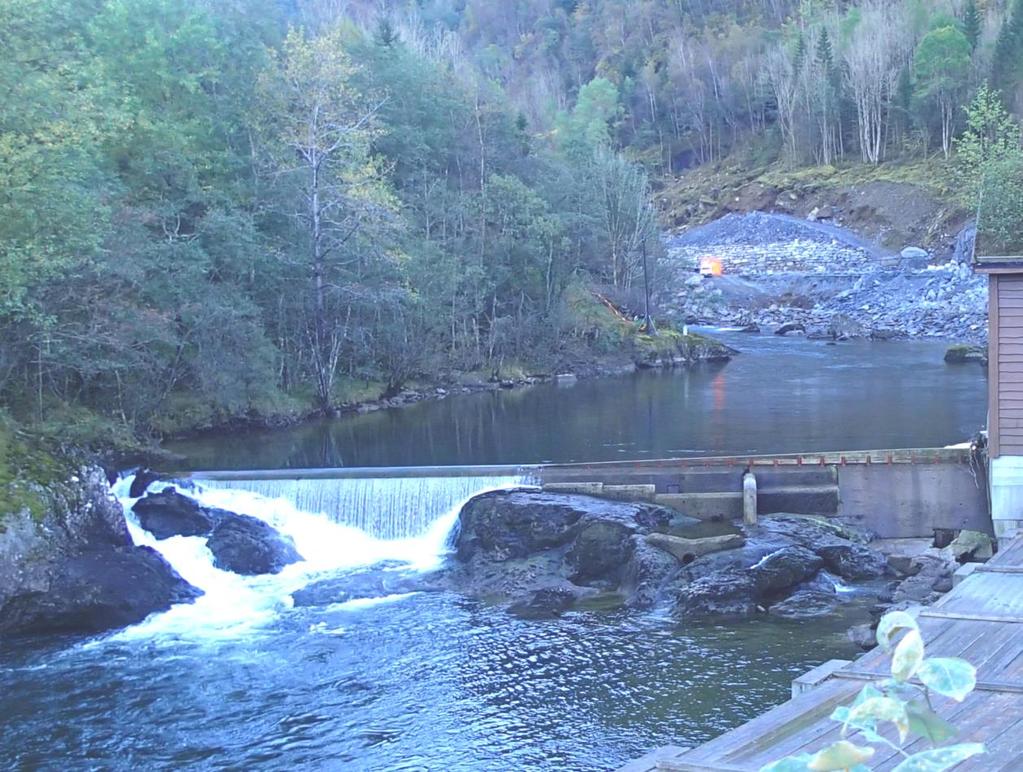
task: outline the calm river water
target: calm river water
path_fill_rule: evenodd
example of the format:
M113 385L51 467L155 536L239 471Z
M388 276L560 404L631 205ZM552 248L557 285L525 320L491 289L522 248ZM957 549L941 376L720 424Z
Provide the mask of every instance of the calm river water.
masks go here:
M551 621L523 621L485 604L442 593L393 596L316 608L292 608L290 594L313 579L362 570L385 558L425 568L441 560L456 507L416 538L387 539L347 522L244 490L209 488L194 492L203 502L262 517L293 537L306 560L273 577L243 578L214 569L201 538L178 537L157 543L132 522L135 540L156 545L184 577L207 592L200 600L106 637L8 642L0 646L0 764L7 769L139 769L568 770L610 769L658 744L697 744L787 698L790 679L821 661L854 654L843 631L866 618L870 595L850 593L840 613L822 622L788 622L764 618L738 623L680 625L663 613L586 612ZM825 345L806 341L733 336L744 353L727 365L467 396L276 432L179 443L195 467L231 468L522 462L634 458L675 454L842 449L946 444L964 439L981 425L985 409L982 370L943 365L941 344L911 343Z
M479 393L339 419L310 422L290 429L172 443L173 449L186 455L192 467L206 469L520 463L610 460L685 455L874 449L940 446L966 440L984 425L986 410L984 370L975 364L950 366L942 362L946 344L932 341L890 342L857 341L831 345L819 341L737 333L715 333L721 339L743 352L728 363L703 365L675 372L640 372L633 375L584 380L565 386L550 384L527 389Z

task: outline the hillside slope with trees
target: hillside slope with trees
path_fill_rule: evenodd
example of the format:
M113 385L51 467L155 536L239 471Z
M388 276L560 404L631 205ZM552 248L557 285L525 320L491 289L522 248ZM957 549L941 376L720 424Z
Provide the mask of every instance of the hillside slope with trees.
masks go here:
M644 258L655 268L660 248L657 206L672 213L722 193L719 176L733 167L799 180L905 177L968 210L983 175L1019 178L1019 120L1023 110L1023 0L937 0L829 2L822 0L527 0L511 4L477 0L423 0L382 3L358 0L10 0L0 43L0 404L13 417L67 437L110 442L244 420L271 421L333 410L365 392L394 392L407 383L471 372L490 379L513 369L551 372L562 363L608 352L640 329L608 332L608 306L639 312ZM999 212L1011 218L1018 186L1003 185ZM671 220L676 226L714 209L697 207Z

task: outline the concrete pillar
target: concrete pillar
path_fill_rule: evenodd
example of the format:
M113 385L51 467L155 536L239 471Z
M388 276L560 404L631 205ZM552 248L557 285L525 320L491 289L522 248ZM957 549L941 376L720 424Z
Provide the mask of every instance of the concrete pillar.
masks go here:
M757 525L757 484L755 476L751 471L747 471L743 477L743 520L746 525Z

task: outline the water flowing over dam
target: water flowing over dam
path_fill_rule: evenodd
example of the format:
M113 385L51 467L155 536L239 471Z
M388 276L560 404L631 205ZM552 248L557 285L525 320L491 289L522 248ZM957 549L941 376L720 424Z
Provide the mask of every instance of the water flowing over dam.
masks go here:
M429 477L430 470L405 470L392 468L356 470L313 470L310 476L289 477L267 472L253 473L245 480L246 473L195 473L192 477L212 487L248 491L268 499L284 499L300 511L323 514L334 522L354 527L373 537L384 540L414 537L423 534L438 518L451 511L453 507L484 490L528 483L531 477L524 474L509 474L507 468L497 469L493 475L471 474L467 475L447 474Z

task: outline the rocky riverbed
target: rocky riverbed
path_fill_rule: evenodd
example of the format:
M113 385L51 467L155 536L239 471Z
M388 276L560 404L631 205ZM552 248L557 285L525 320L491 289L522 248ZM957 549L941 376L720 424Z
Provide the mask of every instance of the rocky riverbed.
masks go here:
M757 212L730 216L665 240L672 279L658 301L676 317L691 322L774 330L788 325L813 336L835 338L868 337L887 338L937 337L980 343L986 339L987 288L985 277L974 274L969 264L974 230L968 226L943 248L932 253L909 244L898 253L888 252L819 217L814 222L783 215ZM707 258L721 260L723 276L700 276L699 266Z
M982 534L965 534L942 550L917 543L914 551L871 540L870 535L828 519L799 515L779 515L761 518L756 526L702 522L652 503L615 501L583 495L524 489L486 493L473 498L462 508L452 540L453 556L441 570L423 575L390 563L313 583L293 595L296 606L320 606L396 593L451 591L504 606L513 616L550 619L569 612L624 607L639 612L657 609L682 621L712 618L750 618L761 614L794 620L829 615L854 598L874 597L873 622L850 631L856 642L868 642L872 626L887 609L929 604L952 588L952 574L962 561L989 558L992 541Z

